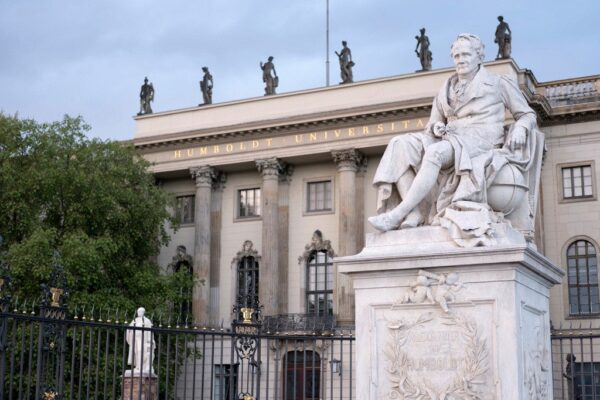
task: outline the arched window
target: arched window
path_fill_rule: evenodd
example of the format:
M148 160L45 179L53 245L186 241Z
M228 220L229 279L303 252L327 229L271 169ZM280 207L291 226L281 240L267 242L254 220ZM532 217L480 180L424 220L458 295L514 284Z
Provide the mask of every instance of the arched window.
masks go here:
M305 250L299 261L305 263L305 288L306 314L317 317L325 317L333 315L333 260L334 253L329 240L323 240L322 233L317 229L313 234L311 243L305 246Z
M593 244L585 240L577 240L567 247L567 262L568 284L570 311L570 315L583 315L600 313L600 307L598 283L598 274L596 250Z
M236 287L236 302L239 307L253 308L257 309L259 298L259 262L260 258L257 251L253 249L253 244L250 240L246 240L243 244L242 251L238 252L234 260L236 267L236 274L237 278Z
M284 391L284 400L315 400L320 399L321 385L321 360L319 354L310 350L302 351L290 351L284 357Z

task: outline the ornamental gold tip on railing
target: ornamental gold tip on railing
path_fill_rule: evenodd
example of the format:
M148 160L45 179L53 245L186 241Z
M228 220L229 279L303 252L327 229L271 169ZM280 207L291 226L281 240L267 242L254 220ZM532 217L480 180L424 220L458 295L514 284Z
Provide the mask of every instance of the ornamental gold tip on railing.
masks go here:
M242 323L247 324L251 324L252 322L252 316L255 311L254 308L250 308L244 307L240 309L243 319Z
M60 298L61 296L64 292L64 290L59 288L52 287L50 288L51 296L51 306L54 307L59 307L60 305Z

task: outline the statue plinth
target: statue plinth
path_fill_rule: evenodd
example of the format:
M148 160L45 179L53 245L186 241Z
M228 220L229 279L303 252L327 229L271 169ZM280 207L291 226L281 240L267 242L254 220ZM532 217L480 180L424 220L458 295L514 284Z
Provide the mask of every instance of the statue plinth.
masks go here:
M124 400L136 400L140 399L149 400L158 400L158 377L154 374L148 371L126 370L123 375L122 398Z
M352 277L355 291L356 311L356 357L357 398L368 400L420 398L419 393L432 399L465 398L499 399L551 398L552 386L550 351L549 293L551 287L561 281L563 272L526 242L521 235L504 223L496 227L497 239L495 246L468 248L457 247L444 228L432 226L368 235L366 248L358 255L334 259L339 271Z

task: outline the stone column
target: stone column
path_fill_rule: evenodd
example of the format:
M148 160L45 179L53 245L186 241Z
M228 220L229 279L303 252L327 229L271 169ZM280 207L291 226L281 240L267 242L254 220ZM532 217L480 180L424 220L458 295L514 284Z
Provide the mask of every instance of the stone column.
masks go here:
M279 246L280 248L278 265L279 269L279 291L278 296L280 313L288 313L288 299L289 251L289 189L293 167L292 165L285 165L283 168L279 177L279 205L278 209L279 213Z
M210 270L211 250L211 203L212 187L216 174L214 168L207 166L196 167L190 168L191 175L196 181L195 208L195 230L194 253L194 276L201 282L194 286L192 304L192 311L195 322L201 324L205 324L209 322L209 313L211 278Z
M280 275L278 266L280 249L279 226L279 176L282 170L283 166L282 162L276 158L270 158L268 159L256 160L257 169L262 173L263 179L261 196L262 232L262 264L260 265L259 282L259 300L264 307L263 312L263 316L271 316L279 314L279 293Z
M210 282L209 321L211 325L217 325L221 322L219 320L220 310L220 290L220 272L221 250L222 209L222 201L223 191L226 181L226 174L222 172L217 172L212 188L211 214L210 249Z
M356 199L356 176L362 157L361 153L354 149L332 151L333 160L337 165L338 175L337 179L339 202L338 240L337 253L340 257L358 253L358 218ZM336 282L334 292L336 307L334 311L337 315L338 322L342 324L351 323L354 319L354 294L351 281L348 276L339 274L334 270Z
M365 192L365 177L368 165L368 159L364 156L359 164L356 176L356 206L355 206L357 214L357 253L365 246L365 204L364 200Z

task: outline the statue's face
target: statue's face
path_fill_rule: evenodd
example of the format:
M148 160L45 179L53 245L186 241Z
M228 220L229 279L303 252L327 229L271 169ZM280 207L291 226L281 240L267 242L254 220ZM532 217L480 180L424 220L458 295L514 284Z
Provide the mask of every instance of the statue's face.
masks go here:
M480 62L479 57L470 42L464 40L460 40L455 43L452 49L452 57L456 67L456 71L458 75L469 75L477 70Z

